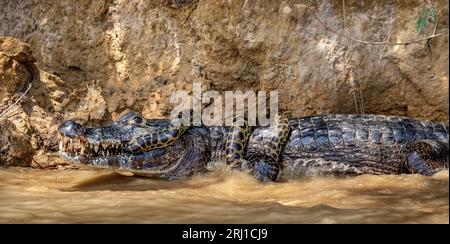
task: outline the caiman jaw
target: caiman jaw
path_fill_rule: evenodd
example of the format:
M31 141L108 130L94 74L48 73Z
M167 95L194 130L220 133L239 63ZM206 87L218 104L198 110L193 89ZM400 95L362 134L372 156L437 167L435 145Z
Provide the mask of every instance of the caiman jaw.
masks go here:
M91 136L89 136L89 128L86 128L75 122L70 120L63 123L58 129L59 135L59 151L67 156L72 157L76 156L80 159L89 157L92 158L120 155L126 155L130 154L128 141L112 140L97 140Z
M79 156L100 157L105 156L122 155L129 154L127 142L110 142L106 141L97 143L90 143L84 136L80 136L75 138L71 138L59 133L60 140L59 145L59 151L68 154L68 155Z

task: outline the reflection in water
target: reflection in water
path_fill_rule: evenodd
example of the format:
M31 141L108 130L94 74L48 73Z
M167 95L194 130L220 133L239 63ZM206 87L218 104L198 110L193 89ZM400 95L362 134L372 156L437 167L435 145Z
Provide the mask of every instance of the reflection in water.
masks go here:
M260 183L243 173L232 173L220 172L178 181L162 181L145 178L123 176L109 171L89 170L51 171L17 168L0 170L0 223L449 223L449 171L442 172L432 177L426 177L419 175L387 175L379 176L367 175L343 178L323 177L308 178L282 183Z

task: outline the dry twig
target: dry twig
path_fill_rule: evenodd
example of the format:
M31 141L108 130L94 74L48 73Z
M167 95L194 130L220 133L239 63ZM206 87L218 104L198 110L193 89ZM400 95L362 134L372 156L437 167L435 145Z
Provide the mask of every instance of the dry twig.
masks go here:
M30 89L32 85L31 81L28 87L14 103L9 106L0 114L0 118L1 118L8 112L11 110L12 111L14 111L10 109L16 108L18 103L19 103L28 92Z
M313 14L314 16L317 20L324 28L333 33L340 36L353 41L366 44L375 45L408 45L428 40L436 37L441 36L448 33L446 33L432 34L432 35L422 38L405 42L391 42L385 41L377 42L362 40L354 38L345 34L340 33L327 26L316 14Z

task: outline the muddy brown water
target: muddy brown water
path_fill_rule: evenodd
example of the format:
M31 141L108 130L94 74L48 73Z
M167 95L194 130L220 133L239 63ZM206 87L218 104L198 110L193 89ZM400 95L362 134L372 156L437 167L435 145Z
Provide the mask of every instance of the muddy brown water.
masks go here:
M166 181L137 177L124 176L107 170L41 170L25 168L0 169L0 223L449 223L449 171L443 171L429 178L419 175L384 175L380 176L368 175L341 178L329 177L310 177L282 183L260 183L243 173L218 172L176 181Z

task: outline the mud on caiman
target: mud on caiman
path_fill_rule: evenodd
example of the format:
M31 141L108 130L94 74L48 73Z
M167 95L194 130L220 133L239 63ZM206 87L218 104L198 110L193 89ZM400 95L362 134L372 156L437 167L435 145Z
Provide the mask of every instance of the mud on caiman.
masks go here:
M107 167L142 175L167 179L174 179L216 169L222 164L231 169L247 171L258 179L265 181L284 180L307 175L344 175L417 173L425 175L431 175L438 171L448 168L449 161L448 152L448 125L409 118L378 115L330 115L314 116L285 120L266 127L250 127L246 125L233 127L217 127L195 126L190 127L172 126L169 120L159 119L146 119L133 111L114 122L98 127L85 127L72 120L64 121L58 129L60 137L59 154L71 161L91 165L95 167Z

